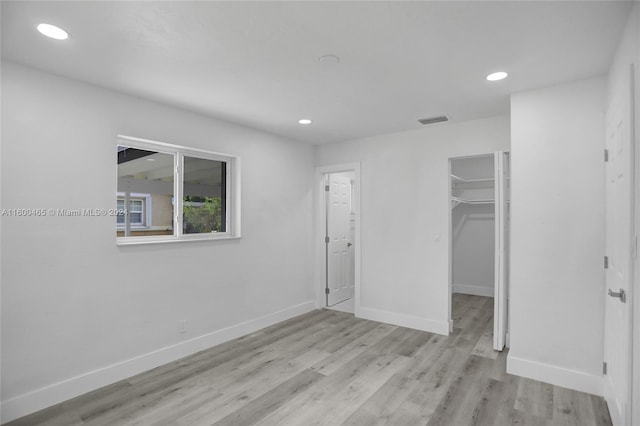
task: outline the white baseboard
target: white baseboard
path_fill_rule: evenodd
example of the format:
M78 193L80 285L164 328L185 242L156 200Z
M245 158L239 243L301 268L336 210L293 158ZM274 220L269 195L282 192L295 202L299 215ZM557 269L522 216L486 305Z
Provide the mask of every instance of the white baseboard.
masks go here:
M219 330L121 362L44 387L12 398L1 403L1 423L5 423L75 397L184 357L225 342L254 332L277 323L311 311L315 309L314 301L308 301L262 317Z
M444 335L449 335L449 321L447 320L441 321L425 318L401 314L398 313L363 307L356 308L356 316L361 318L419 330Z
M538 362L525 359L509 354L507 358L507 373L516 375L571 389L599 396L603 396L603 377L600 375L596 375Z
M490 297L494 297L494 287L489 287L477 285L461 284L453 284L453 293L460 293L464 294L481 296Z

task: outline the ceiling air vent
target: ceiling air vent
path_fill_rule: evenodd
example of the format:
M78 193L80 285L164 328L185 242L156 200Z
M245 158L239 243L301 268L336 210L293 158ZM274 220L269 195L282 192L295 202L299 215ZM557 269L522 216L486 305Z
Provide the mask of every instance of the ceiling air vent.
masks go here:
M441 115L443 116L439 116L433 117L420 119L418 120L421 124L426 125L442 122L446 122L450 119L445 115Z

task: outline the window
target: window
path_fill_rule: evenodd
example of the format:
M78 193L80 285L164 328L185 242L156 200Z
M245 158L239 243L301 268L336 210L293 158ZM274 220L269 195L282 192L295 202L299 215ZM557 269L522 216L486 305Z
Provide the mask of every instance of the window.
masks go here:
M135 229L137 231L146 230L150 232L152 227L151 216L152 207L151 200L151 194L129 193L129 208L125 210L126 200L126 194L122 192L117 192L117 200L116 221L118 230L121 231L118 235L123 236L126 225L126 219L125 212L129 214L130 225L131 229ZM168 218L165 222L171 222L171 212Z
M130 198L129 202L129 206L128 213L130 216L130 225L135 226L145 226L145 223L143 219L144 211L146 206L143 199L134 198ZM119 227L124 227L125 223L125 217L124 213L125 209L125 198L117 198L117 223Z
M226 162L186 156L184 156L184 185L182 210L183 214L183 233L188 234L193 234L217 232L225 232L227 227L226 218Z
M239 161L237 157L145 140L121 136L118 138L117 153L118 180L116 198L116 233L118 244L124 244L229 238L240 237L239 204Z

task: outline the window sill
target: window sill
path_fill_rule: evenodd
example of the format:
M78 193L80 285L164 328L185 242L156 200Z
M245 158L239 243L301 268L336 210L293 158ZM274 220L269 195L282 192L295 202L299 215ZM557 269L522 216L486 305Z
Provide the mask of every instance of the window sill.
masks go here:
M240 239L241 235L231 235L227 234L215 235L206 234L202 235L190 235L186 236L184 235L179 238L174 236L161 236L139 237L117 237L116 242L118 246L141 245L145 244L174 243L198 241L208 241L225 240Z

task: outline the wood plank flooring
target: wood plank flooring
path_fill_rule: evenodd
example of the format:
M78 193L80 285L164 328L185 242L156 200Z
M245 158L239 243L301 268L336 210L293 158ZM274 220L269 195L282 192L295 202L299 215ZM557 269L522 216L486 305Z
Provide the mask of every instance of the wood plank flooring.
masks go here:
M265 426L350 425L354 426L389 425L455 425L611 425L611 420L602 398L506 374L506 353L491 350L493 299L456 294L453 300L454 332L448 337L355 318L350 314L327 310L312 312L204 351L11 422L10 426L161 425L261 425Z

